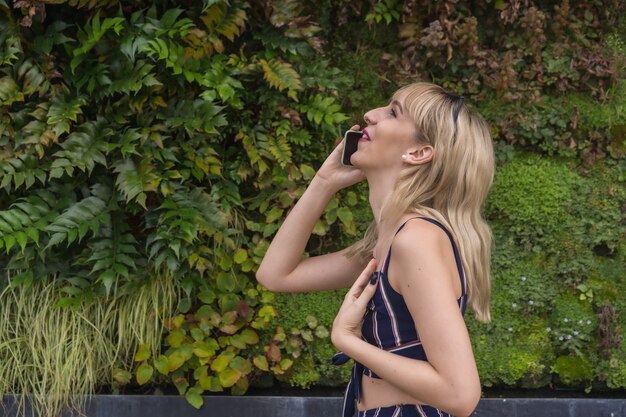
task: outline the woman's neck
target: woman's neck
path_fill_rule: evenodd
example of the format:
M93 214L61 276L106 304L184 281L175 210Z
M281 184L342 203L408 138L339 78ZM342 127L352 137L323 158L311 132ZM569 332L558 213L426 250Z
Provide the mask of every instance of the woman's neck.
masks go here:
M381 220L381 211L385 200L393 190L396 182L397 178L389 176L382 177L378 177L372 178L368 177L369 193L369 200L373 215L377 225L380 226Z

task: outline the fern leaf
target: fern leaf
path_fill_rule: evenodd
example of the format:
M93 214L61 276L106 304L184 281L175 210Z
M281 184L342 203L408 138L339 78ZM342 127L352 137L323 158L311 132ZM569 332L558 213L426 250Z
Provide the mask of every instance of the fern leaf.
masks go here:
M347 116L339 111L342 107L335 102L333 97L324 97L318 94L310 98L308 102L302 106L300 110L306 113L308 120L318 125L326 124L327 126L332 127L345 120L347 120Z
M151 71L154 69L154 65L149 64L142 60L139 60L130 67L121 67L119 73L115 75L119 77L111 82L111 84L101 93L104 95L109 96L116 93L123 93L125 94L138 92L144 86L149 87L155 85L162 85L156 78L154 73Z
M222 113L223 107L215 105L213 102L198 99L191 102L187 100L181 100L173 107L167 109L167 111L159 115L160 118L164 119L167 126L173 128L184 127L187 133L192 136L198 131L216 135L219 127L225 126L227 122L225 117Z
M119 0L69 0L69 4L74 7L80 8L93 9L104 9L118 5L120 3Z
M97 281L101 282L105 288L108 295L115 281L122 277L127 279L130 273L136 270L137 267L133 259L139 252L136 249L137 242L133 236L126 221L119 216L113 216L111 224L107 227L102 228L104 237L93 244L92 251L92 256L87 260L93 264L90 274L98 273Z
M35 145L34 147L40 159L44 157L45 147L57 143L58 136L53 131L51 127L44 120L32 120L28 123L15 134L16 148L25 145ZM31 114L36 113L44 106L39 105L40 108ZM43 117L45 119L45 113Z
M55 218L53 222L45 227L45 230L51 234L50 240L44 250L67 240L68 247L75 239L81 240L90 229L94 235L97 235L100 228L101 224L109 222L109 213L105 201L95 196L90 196L72 205Z
M151 191L155 191L160 183L160 177L154 171L154 167L148 159L144 159L137 165L131 158L116 161L114 165L114 170L118 175L116 181L116 187L124 195L126 202L130 202L134 200L146 209L145 201L147 197L145 193Z
M276 137L270 136L268 142L269 150L276 159L279 164L284 167L291 163L292 152L289 143L285 137Z
M23 93L16 82L13 78L9 76L4 77L0 78L0 102L3 106L7 106L12 104L16 102L23 102L25 97Z
M0 211L0 247L5 246L7 253L15 243L18 243L23 253L29 238L39 246L39 232L43 230L40 220L45 217L51 210L44 201L35 196L20 199L7 210Z
M74 73L76 68L83 60L85 54L91 50L111 28L118 35L124 27L125 19L120 17L105 18L101 23L99 10L94 17L84 26L84 30L79 28L77 35L80 46L73 50L73 58L70 64L72 73Z
M39 245L39 233L44 230L44 227L47 222L45 219L55 215L51 210L47 203L37 196L31 196L19 200L15 203L7 210L0 211L0 247L5 246L7 253L16 242L19 245L23 254L28 241L31 240L37 245Z
M63 34L63 31L72 25L59 20L57 20L48 26L45 32L35 37L33 44L34 50L43 54L50 54L54 45L62 45L75 40Z
M76 122L78 115L82 114L82 107L86 105L87 101L86 97L80 96L66 102L63 97L59 95L52 100L47 115L47 124L53 126L53 133L58 137L63 133L69 133L70 129L70 122Z
M20 39L19 34L14 25L11 25L7 19L2 19L0 22L0 66L11 66L19 57L23 52Z
M38 94L42 96L46 95L50 89L50 83L45 74L45 71L41 69L37 63L31 60L27 59L19 66L17 73L18 77L22 82L22 91L25 95Z
M148 28L148 32L151 32L153 37L159 37L166 34L169 38L184 37L191 28L195 27L193 21L188 18L177 19L183 13L184 9L168 9L160 19L149 18L150 24Z
M270 86L278 89L279 91L288 90L288 94L291 98L296 99L295 93L303 88L302 86L299 74L297 73L289 63L282 62L276 59L271 59L269 62L261 58L260 63L263 71L264 77Z
M232 42L238 36L243 32L247 18L245 10L235 6L230 6L226 3L219 3L207 8L201 19L207 28L210 34L217 33L224 36ZM216 49L219 53L223 52L217 48Z
M147 248L150 258L153 259L157 268L165 263L170 270L174 271L179 265L180 257L189 253L188 247L200 239L200 235L209 236L213 235L219 230L224 230L227 225L228 218L226 214L219 210L211 195L199 188L189 190L178 187L173 194L168 196L157 210L152 213L154 225L154 232L147 238Z
M4 160L0 166L0 189L11 190L11 182L16 190L24 185L27 190L34 184L36 179L45 185L47 174L41 167L41 165L35 156L27 153L17 155L13 158Z
M87 122L81 125L78 131L71 133L65 141L59 144L64 149L56 152L50 170L50 178L57 178L62 176L64 171L71 176L76 168L84 172L91 173L96 164L107 165L105 156L113 146L109 144L107 140L112 136L113 131L105 125L102 119L95 122Z

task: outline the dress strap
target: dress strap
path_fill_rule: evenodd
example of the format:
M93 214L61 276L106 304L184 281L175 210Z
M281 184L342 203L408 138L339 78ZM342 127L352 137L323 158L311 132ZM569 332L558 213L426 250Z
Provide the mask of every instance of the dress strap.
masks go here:
M387 254L382 268L381 269L381 273L385 275L386 276L387 275L389 262L391 255L391 249L392 245L391 243ZM396 232L395 231L394 237L402 230L409 221L418 218L423 218L418 216L416 217L410 218L408 219L400 225Z

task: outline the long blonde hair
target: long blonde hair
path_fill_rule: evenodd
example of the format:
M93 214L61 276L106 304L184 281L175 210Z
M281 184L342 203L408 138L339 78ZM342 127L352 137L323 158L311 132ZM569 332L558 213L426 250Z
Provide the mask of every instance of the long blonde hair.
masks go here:
M482 215L482 207L493 182L494 168L494 157L492 141L487 124L481 116L464 105L461 97L449 93L439 86L427 83L414 83L399 89L395 96L404 96L404 106L415 122L418 134L417 141L422 144L430 144L434 149L432 161L424 165L409 166L402 171L393 190L386 199L381 210L381 231L394 227L405 213L414 213L436 219L450 230L458 246L467 283L468 304L479 321L490 322L489 304L491 290L490 275L491 232ZM372 223L362 240L355 245L351 253L371 257L378 237L376 224ZM458 115L455 123L454 118L455 111Z

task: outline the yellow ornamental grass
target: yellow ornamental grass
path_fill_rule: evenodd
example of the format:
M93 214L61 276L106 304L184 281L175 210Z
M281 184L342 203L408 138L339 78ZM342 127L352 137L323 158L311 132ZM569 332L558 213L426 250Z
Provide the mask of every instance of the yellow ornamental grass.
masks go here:
M34 409L38 414L53 417L59 415L67 407L81 409L87 396L104 386L110 386L127 372L119 369L130 369L135 351L140 344L144 349L155 353L159 352L164 317L170 316L178 298L178 290L173 281L165 276L157 276L131 294L106 297L89 303L85 302L74 308L57 307L57 303L63 295L58 281L45 284L37 283L28 288L24 286L7 287L0 295L0 396L9 393L18 393L30 396ZM21 396L18 414L24 409L26 396Z

